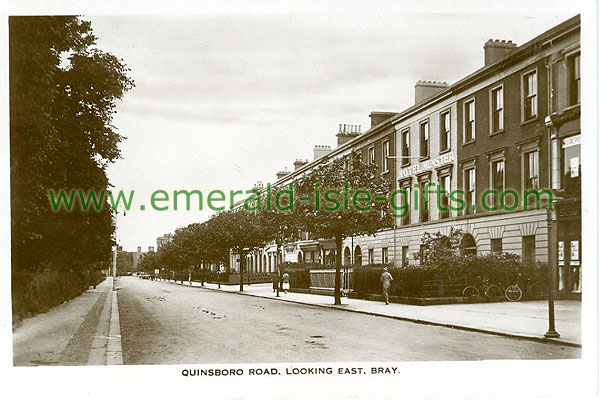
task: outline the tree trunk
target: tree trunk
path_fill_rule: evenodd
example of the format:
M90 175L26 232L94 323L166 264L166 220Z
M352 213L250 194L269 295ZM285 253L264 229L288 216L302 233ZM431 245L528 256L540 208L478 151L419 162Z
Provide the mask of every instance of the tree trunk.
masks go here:
M281 256L281 250L282 244L279 243L281 242L277 242L276 264L276 297L280 296L279 290L280 284L280 271L279 267Z
M246 261L244 251L240 252L240 287L239 291L241 292L243 291L244 277L244 272Z
M341 275L342 253L342 239L341 235L337 235L335 239L336 245L336 261L335 280L334 299L335 297L334 305L341 305Z

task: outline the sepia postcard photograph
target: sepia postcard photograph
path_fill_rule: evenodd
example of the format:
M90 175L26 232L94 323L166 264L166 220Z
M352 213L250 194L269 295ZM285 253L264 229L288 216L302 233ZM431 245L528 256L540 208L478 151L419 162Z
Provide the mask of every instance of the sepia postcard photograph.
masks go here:
M207 2L172 2L20 4L10 1L3 15L3 110L6 132L2 137L2 252L4 260L0 339L3 382L0 398L226 398L230 399L591 398L598 396L598 282L597 3L585 1L507 1L492 3L455 1Z

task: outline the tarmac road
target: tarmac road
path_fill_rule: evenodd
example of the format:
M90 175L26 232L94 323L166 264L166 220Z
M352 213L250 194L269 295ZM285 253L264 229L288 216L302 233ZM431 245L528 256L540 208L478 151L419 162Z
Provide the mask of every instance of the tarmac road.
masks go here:
M285 302L129 277L118 279L118 299L124 364L257 363L367 361L522 359L557 359L581 357L581 350L576 348L418 324L380 317Z

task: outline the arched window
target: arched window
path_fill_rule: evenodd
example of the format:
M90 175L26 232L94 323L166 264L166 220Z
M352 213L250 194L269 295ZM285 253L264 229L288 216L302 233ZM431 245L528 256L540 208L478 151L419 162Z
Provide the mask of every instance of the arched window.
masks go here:
M344 260L343 265L350 265L351 261L351 253L349 247L345 247L344 252Z
M362 265L362 254L360 246L356 245L354 251L354 264L359 266Z
M460 249L460 252L461 256L474 255L478 254L477 253L477 248L476 243L474 238L471 234L465 233L462 238L459 245Z

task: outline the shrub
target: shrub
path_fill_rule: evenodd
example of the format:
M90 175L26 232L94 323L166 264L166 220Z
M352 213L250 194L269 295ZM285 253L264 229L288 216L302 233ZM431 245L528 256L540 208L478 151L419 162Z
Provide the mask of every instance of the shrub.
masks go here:
M392 282L391 294L396 295L401 293L405 296L410 296L419 297L423 289L423 282L434 278L435 269L427 267L411 266L402 268L388 267L388 270L394 279ZM358 266L353 269L354 277L354 291L363 294L375 293L378 294L382 292L382 285L380 279L382 273L385 266L380 264L374 264L376 265Z
M29 272L12 272L12 301L13 323L16 323L24 318L32 316L38 313L46 312L51 308L77 296L82 293L90 286L96 285L105 279L105 275L98 271L85 271L67 272L51 271Z

